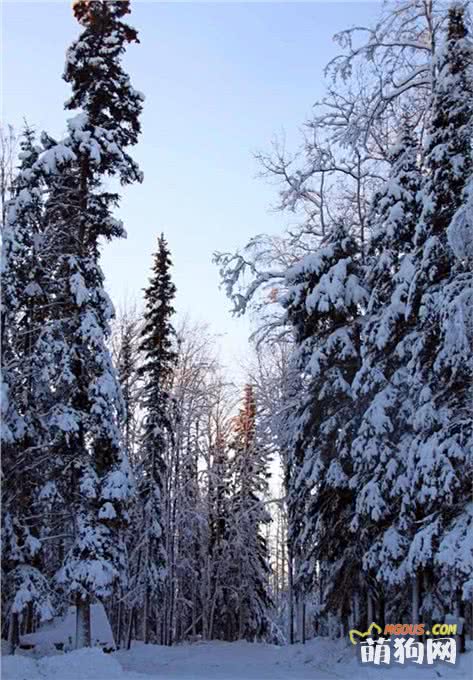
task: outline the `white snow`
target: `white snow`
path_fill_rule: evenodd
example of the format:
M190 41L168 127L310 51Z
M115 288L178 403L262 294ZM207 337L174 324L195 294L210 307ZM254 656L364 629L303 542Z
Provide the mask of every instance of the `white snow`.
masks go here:
M35 644L35 652L41 656L46 654L55 653L55 644L62 643L65 649L71 649L74 643L76 622L75 617L75 607L70 607L64 618L57 617L50 623L44 625L35 633L20 636L23 643ZM115 644L111 627L104 608L102 604L93 604L91 607L91 638L93 644L98 644L114 648Z
M55 680L118 680L122 678L133 680L139 676L123 672L120 663L109 655L96 648L79 650L66 654L44 657L37 660L20 656L8 656L2 658L2 676L3 680Z
M35 680L44 676L40 674L37 662L33 659L22 656L7 656L2 657L1 672L1 676L3 680Z
M42 170L47 174L52 174L57 173L62 166L63 165L74 160L75 156L71 149L62 143L60 143L55 145L41 154L36 164L40 170Z
M361 664L357 657L355 647L345 640L318 638L304 645L282 646L242 642L203 642L166 647L135 643L129 651L123 650L110 655L96 648L41 658L36 660L22 656L3 657L2 680L285 680L332 680L339 678L351 680L433 680L440 678L455 680L465 680L471 678L473 652L462 655L455 666L440 664L433 666L402 665L396 664L381 668Z
M473 217L473 180L470 181L466 191L466 199L459 208L447 230L447 235L449 244L458 259L469 258L473 258L473 237L472 233Z

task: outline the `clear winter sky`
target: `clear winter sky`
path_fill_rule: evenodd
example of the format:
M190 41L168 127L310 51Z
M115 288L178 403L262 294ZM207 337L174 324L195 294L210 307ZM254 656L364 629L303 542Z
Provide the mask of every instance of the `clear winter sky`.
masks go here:
M125 62L134 86L146 95L141 142L133 152L146 176L143 184L126 189L120 213L128 232L128 239L106 246L103 259L109 293L117 306L126 298L140 300L141 290L146 283L157 236L163 230L172 250L178 312L207 322L220 335L225 362L234 366L245 353L249 321L230 317L230 303L219 288L218 271L210 259L214 250L235 250L255 234L283 230L285 217L270 210L276 199L276 188L257 178L258 166L252 155L256 150L268 150L273 136L285 132L289 147L299 139L297 133L316 99L323 94L323 65L338 52L331 35L350 26L371 24L381 10L378 2L303 2L193 3L134 0L129 20L139 31L141 44L130 46ZM44 1L2 0L3 37L2 120L20 129L24 116L30 124L58 136L64 131L67 114L62 107L70 89L61 79L65 50L79 31L68 0Z

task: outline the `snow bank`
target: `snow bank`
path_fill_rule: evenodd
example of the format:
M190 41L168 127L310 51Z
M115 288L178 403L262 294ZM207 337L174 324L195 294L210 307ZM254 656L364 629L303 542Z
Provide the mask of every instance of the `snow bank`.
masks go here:
M304 645L280 646L242 642L203 642L196 644L179 645L170 648L136 642L129 651L123 649L112 655L118 659L125 671L142 673L149 680L333 680L337 678L347 680L436 680L441 677L447 680L472 680L472 652L462 655L455 667L444 664L419 667L412 665L401 667L396 663L387 668L362 665L358 659L354 647L345 640L332 640L325 638L317 638ZM130 680L130 676L125 672L124 680Z
M118 660L105 653L100 648L86 648L68 653L36 659L20 655L2 657L2 680L133 680L141 676L124 672Z
M23 656L3 656L1 666L1 676L2 680L36 680L40 678L45 679L39 672L38 665L36 661L30 658Z
M84 649L86 648L62 655L47 657L39 660L38 665L43 676L49 680L116 680L125 676L120 664L116 659L96 648Z
M449 680L472 680L472 652L461 655L455 667L444 664L417 667L413 664L402 667L396 664L389 667L362 666L357 658L354 647L345 640L334 641L320 638L306 644L281 647L264 644L214 642L178 645L173 648L135 643L129 651L121 650L112 655L103 653L99 648L84 649L65 654L35 659L23 656L3 656L2 680L333 680L337 678L349 680L435 680L440 677Z

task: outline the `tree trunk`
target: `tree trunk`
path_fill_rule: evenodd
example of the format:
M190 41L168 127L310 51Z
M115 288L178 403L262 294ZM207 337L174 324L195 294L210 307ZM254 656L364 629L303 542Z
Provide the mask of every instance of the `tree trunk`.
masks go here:
M302 597L299 591L295 599L295 605L296 613L295 611L296 627L296 632L295 636L297 642L302 642Z
M385 625L385 598L383 593L379 598L378 603L378 611L379 611L377 624L382 628L383 632L384 631Z
M78 596L76 602L76 636L75 647L78 649L91 646L91 631L90 608L90 599L87 597L83 599Z
M431 631L433 623L432 601L433 595L432 591L433 587L432 575L430 569L426 569L423 573L423 611L422 613L424 621L426 625L426 630ZM428 606L428 609L425 607Z
M457 618L463 618L463 628L461 634L457 635L457 646L459 653L466 653L466 646L465 615L465 604L462 599L461 594L461 590L457 594L455 606L455 614Z
M353 610L352 614L353 618L352 617L353 623L353 627L356 628L360 625L360 600L359 593L360 592L356 591L353 596Z
M412 623L416 624L420 623L420 597L421 581L420 574L416 572L416 574L412 581Z
M149 604L150 598L149 589L148 586L145 590L144 604L143 613L143 630L142 632L143 636L143 640L145 644L149 644Z
M207 639L212 640L214 635L214 626L215 614L217 602L217 590L218 582L216 582L215 592L214 590L213 597L210 612L208 628L208 635Z
M18 647L20 639L19 624L19 613L12 613L10 616L9 632L8 637L8 654L12 655L15 653L15 649Z
M119 650L121 648L122 634L122 626L123 612L122 593L120 593L120 599L118 605L117 617L116 634L116 646Z
M302 620L301 623L301 640L302 644L306 644L306 605L305 601L302 602L301 611Z
M135 617L135 608L133 607L131 608L128 629L126 647L128 651L131 647L132 636L134 619Z
M169 611L168 634L167 645L172 646L174 642L175 622L175 587L174 568L172 568L172 575L171 580L169 586L170 591L169 598Z
M367 623L368 627L373 623L374 617L373 599L370 592L368 590L367 595L367 617L368 621Z
M195 641L197 634L197 620L196 622L197 616L197 598L195 585L194 581L193 583L192 589L193 593L192 616L192 637L194 641Z
M33 603L29 601L27 608L26 630L26 634L33 633L34 631L34 616Z
M244 604L245 603L240 600L239 612L238 623L238 633L237 637L238 641L243 639L243 635L244 627L246 616L246 609Z
M157 607L155 610L155 633L156 643L158 644L162 644L162 637L161 620Z
M288 588L289 610L289 640L290 644L294 644L294 600L293 577L293 564L292 551L288 546Z

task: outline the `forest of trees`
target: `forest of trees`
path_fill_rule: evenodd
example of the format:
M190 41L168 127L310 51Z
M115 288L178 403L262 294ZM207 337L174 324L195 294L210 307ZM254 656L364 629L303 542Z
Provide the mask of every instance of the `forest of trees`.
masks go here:
M238 253L216 252L214 258L235 314L252 314L255 332L244 385L234 385L221 362L216 338L207 326L176 317L172 254L159 225L142 309L128 304L115 315L100 264L100 251L126 231L119 217L120 187L144 180L129 150L139 141L144 95L134 89L121 61L129 44L139 42L137 31L126 22L130 0L76 0L73 11L82 31L67 52L64 79L70 86L66 135L59 140L26 125L17 142L11 128L2 133L0 189L2 201L2 633L13 653L23 635L76 606L76 647L91 646L90 606L103 602L118 646L129 646L134 639L168 645L187 640L303 641L316 635L345 636L351 626L364 629L368 623L442 621L447 613L463 616L471 633L473 621L473 236L473 33L466 3L416 0L385 6L376 26L339 33L340 55L327 65L327 93L305 125L300 148L292 154L281 144L258 156L263 175L279 185L277 208L290 225L280 236L256 236Z

